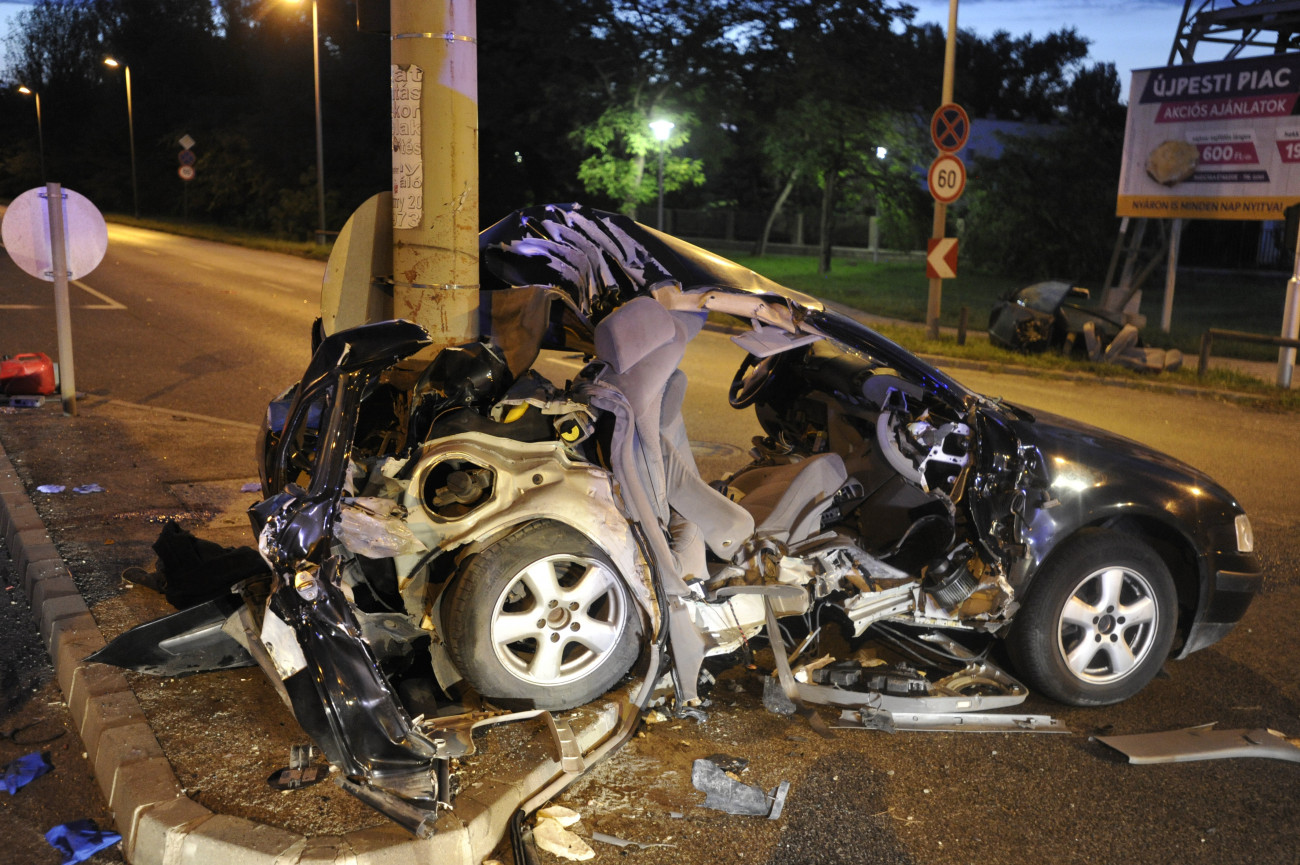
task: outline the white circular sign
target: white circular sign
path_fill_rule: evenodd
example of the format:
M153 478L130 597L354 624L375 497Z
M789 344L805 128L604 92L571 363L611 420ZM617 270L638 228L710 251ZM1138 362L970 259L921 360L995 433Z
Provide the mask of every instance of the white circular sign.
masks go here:
M959 158L949 153L944 153L933 161L928 172L928 180L930 192L933 198L940 203L949 204L955 201L962 195L966 181L966 172L964 164Z
M45 281L54 281L47 187L38 187L20 194L7 208L0 229L0 237L14 262L27 273ZM69 189L63 188L63 217L68 279L77 279L93 271L103 259L107 248L107 229L105 221L98 209L85 197Z
M193 166L186 164L179 166L178 175L182 180L187 181L194 179L196 172Z

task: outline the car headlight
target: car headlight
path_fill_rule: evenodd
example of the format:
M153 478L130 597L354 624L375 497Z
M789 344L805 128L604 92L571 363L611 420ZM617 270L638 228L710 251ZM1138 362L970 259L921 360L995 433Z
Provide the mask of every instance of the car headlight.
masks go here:
M1248 516L1244 513L1236 516L1234 521L1236 533L1237 549L1239 553L1251 553L1254 549L1254 540L1253 531Z

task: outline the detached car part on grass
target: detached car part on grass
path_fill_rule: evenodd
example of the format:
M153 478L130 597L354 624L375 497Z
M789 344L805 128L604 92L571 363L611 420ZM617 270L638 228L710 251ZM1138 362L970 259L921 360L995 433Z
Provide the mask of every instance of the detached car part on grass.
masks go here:
M1096 307L1086 307L1077 302L1089 299L1090 291L1065 280L1047 280L1017 289L1004 297L991 309L988 330L990 342L1003 348L1029 353L1039 353L1049 350L1085 356L1089 354L1084 328L1090 324L1094 334L1093 339L1102 346L1110 344L1126 324L1124 313Z
M301 381L270 407L262 448L265 500L251 510L261 549L275 571L269 585L244 585L245 604L224 627L262 666L332 763L390 814L408 806L427 811L448 797L437 776L468 738L454 720L431 717L413 686L428 669L445 693L468 689L501 706L559 710L584 704L635 672L639 707L666 673L678 713L694 712L703 660L743 648L766 628L787 700L817 722L808 702L872 711L967 712L1015 705L1027 690L985 658L935 631L1004 637L1019 674L1057 700L1085 706L1121 701L1145 686L1176 645L1179 657L1222 638L1241 616L1261 580L1248 520L1233 498L1204 474L1129 440L981 397L864 326L728 261L617 215L566 205L521 210L482 233L481 341L442 350L429 364L407 361L429 341L414 324L393 320L325 333ZM747 464L710 485L696 470L681 409L687 381L678 364L709 314L730 315L744 326L733 339L748 352L729 389L732 408L754 407L764 431ZM878 634L916 664L943 669L943 675L845 658L803 683L792 675L777 620L802 616L811 632L834 619L852 642ZM541 348L582 352L590 361L563 389L531 369Z

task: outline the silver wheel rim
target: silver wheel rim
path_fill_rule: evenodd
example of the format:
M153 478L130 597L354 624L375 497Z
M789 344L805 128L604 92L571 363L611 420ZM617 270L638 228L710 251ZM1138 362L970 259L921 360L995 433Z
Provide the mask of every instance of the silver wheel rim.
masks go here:
M491 622L491 642L496 659L514 676L525 683L540 686L563 685L583 678L598 669L621 642L626 628L628 596L620 580L608 565L591 557L559 554L533 562L518 573L495 600Z
M1064 605L1059 619L1057 645L1062 659L1072 674L1082 681L1094 684L1106 684L1122 680L1140 666L1153 649L1159 622L1159 611L1151 585L1143 575L1127 567L1111 566L1097 570L1079 582Z

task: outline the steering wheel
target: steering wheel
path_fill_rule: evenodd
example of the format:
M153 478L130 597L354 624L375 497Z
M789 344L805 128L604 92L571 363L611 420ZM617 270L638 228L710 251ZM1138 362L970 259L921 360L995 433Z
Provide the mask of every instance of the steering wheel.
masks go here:
M729 401L732 407L740 409L750 406L769 386L774 379L781 354L773 354L761 359L752 354L747 354L732 380L728 394Z
M899 474L913 483L924 485L924 475L913 461L903 453L900 446L899 437L902 433L901 428L909 421L906 416L889 408L883 408L879 415L876 424L876 438L879 449L888 464Z

